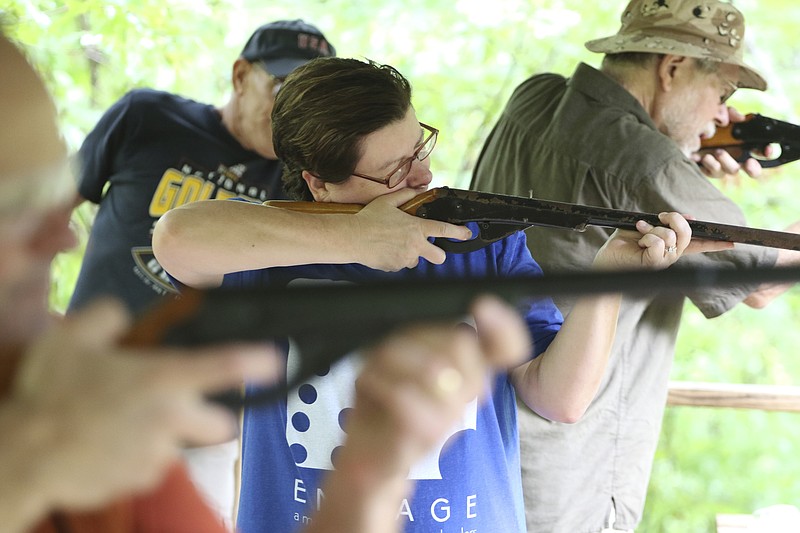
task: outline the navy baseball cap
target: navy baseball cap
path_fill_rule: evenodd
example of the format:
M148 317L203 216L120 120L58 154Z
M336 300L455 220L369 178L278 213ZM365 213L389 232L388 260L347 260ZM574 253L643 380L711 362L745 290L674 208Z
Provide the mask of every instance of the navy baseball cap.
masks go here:
M300 19L275 21L263 25L254 32L243 49L241 56L251 62L260 61L264 63L268 72L279 78L284 78L296 68L317 57L324 57L335 56L335 49L327 40L320 30L314 26Z

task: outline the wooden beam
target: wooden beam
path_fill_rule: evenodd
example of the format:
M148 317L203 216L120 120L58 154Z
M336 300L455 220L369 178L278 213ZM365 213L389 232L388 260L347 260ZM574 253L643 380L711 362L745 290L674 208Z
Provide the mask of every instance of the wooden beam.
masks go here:
M800 387L792 386L759 385L699 382L680 382L674 381L669 384L668 405L673 406L690 406L751 409L771 411L777 411L800 412Z

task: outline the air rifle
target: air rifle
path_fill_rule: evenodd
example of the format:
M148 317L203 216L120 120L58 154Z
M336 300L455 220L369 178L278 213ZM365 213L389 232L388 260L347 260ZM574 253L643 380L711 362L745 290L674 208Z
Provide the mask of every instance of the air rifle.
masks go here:
M663 271L634 271L567 273L538 276L467 279L396 280L354 284L328 284L238 289L221 288L204 291L188 290L176 299L166 300L140 318L124 342L129 345L147 346L160 345L196 346L231 341L278 341L290 337L299 350L299 369L288 380L273 387L250 393L243 399L240 394L227 394L216 399L230 406L255 405L272 401L311 376L323 372L348 353L376 342L397 328L412 324L457 321L465 316L476 297L483 294L493 294L518 307L526 307L532 299L550 296L624 293L636 295L673 294L711 286L757 285L763 283L788 283L800 280L800 267L780 267L765 269L692 269L674 267Z
M480 234L468 241L455 241L438 239L434 242L446 251L456 253L473 251L518 231L534 226L541 226L583 231L589 226L635 230L635 222L643 220L654 226L664 226L656 214L629 211L529 198L440 187L422 193L400 207L404 212L424 218L456 224L477 222ZM693 238L698 238L796 250L800 251L800 234L768 230L694 220L689 222ZM264 202L268 206L313 213L357 213L363 206L355 204L343 204L319 202L298 202L277 200Z
M724 149L730 153L735 160L741 163L750 158L758 160L761 166L765 168L775 167L796 160L800 158L800 126L757 114L747 114L743 122L731 123L725 127L718 128L714 136L701 141L701 153L715 149ZM776 157L768 159L763 156L764 150L768 145L779 144L780 152Z

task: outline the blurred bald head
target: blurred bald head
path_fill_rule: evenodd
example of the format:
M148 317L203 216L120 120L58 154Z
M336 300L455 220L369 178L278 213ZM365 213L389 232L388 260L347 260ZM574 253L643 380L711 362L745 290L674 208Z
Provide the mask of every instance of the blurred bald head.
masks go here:
M3 82L0 86L0 115L3 125L0 129L0 173L3 177L23 173L38 161L44 164L54 164L64 160L65 151L57 125L57 117L54 105L41 80L17 47L4 36L0 36L0 62Z
M49 320L50 264L57 253L74 244L74 237L69 228L70 207L73 200L73 185L67 170L66 149L59 132L56 109L42 81L17 47L0 33L0 126L0 248L3 252L0 256L0 342L23 342L42 330Z

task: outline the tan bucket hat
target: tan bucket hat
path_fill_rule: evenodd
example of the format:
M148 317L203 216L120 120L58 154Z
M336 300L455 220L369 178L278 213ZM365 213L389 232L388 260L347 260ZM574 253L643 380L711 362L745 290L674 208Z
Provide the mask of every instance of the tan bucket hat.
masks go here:
M715 60L740 67L738 87L766 90L767 82L754 68L744 63L742 46L745 32L743 15L730 3L718 1L688 0L631 0L621 16L621 27L616 35L589 41L585 45L590 51L611 54L626 52L639 52L662 53Z

